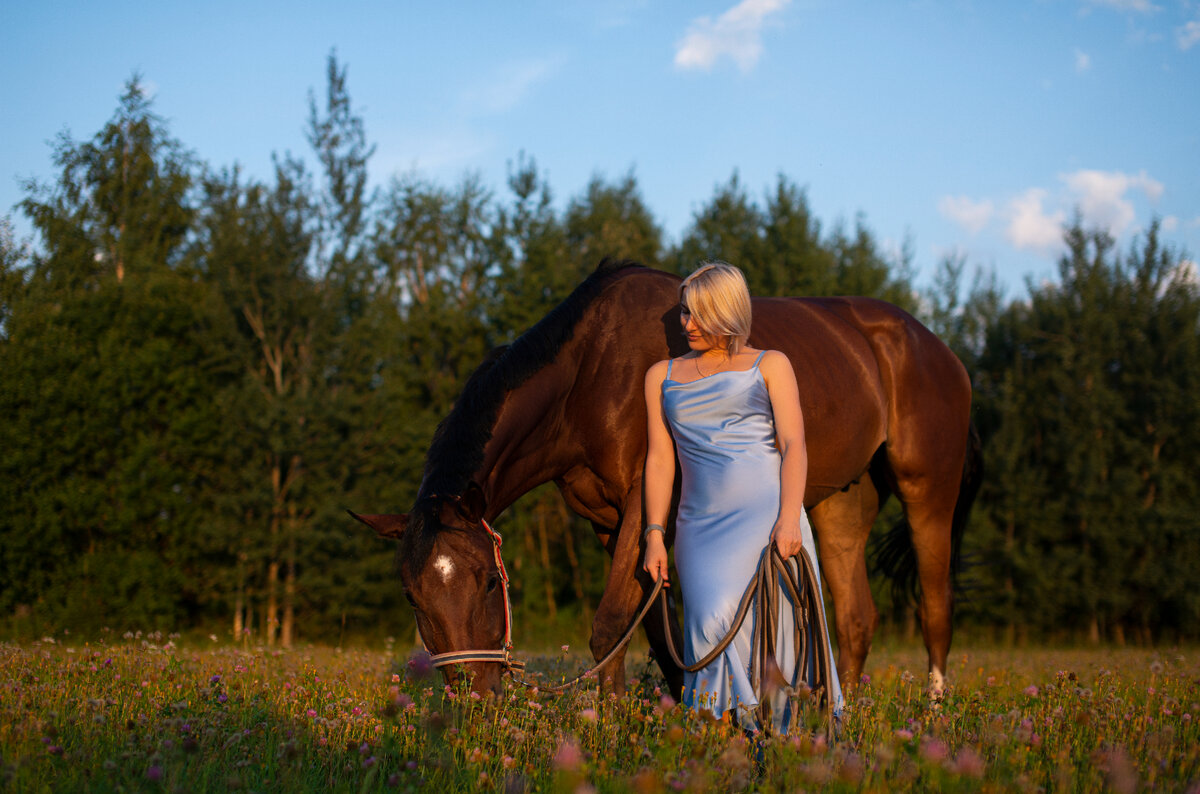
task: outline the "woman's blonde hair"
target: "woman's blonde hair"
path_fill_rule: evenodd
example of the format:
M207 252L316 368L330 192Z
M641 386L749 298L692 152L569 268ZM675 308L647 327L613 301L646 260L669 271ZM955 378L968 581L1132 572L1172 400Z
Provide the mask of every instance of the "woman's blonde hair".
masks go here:
M682 281L679 292L680 302L687 308L702 332L724 341L730 355L736 354L747 342L750 334L752 314L749 290L743 273L736 267L723 262L709 262L704 264Z

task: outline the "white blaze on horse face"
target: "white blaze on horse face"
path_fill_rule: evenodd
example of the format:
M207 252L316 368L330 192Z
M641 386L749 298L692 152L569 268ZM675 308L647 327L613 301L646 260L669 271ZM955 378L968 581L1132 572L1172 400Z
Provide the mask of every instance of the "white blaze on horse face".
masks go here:
M446 554L441 554L434 560L434 567L439 573L444 584L448 584L453 574L455 567L452 560Z

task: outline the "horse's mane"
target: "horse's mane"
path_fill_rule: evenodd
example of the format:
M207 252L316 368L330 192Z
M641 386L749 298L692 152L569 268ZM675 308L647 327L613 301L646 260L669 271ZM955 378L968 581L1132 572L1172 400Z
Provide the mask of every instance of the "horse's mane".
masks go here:
M450 412L437 426L426 457L423 479L401 550L402 556L411 564L418 564L427 555L432 539L429 529L441 525L431 513L435 508L433 497L457 496L463 494L475 473L483 464L485 445L491 437L500 408L507 394L554 360L564 345L572 339L577 325L590 305L619 272L639 265L631 261L606 259L565 299L510 345L495 348L471 375Z

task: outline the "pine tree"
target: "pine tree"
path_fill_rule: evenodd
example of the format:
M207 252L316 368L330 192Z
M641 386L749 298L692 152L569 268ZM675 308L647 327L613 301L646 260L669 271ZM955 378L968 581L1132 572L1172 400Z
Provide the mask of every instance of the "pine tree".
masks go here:
M135 76L127 86L116 115L91 141L77 144L63 135L53 154L61 173L55 186L28 184L23 206L43 244L8 299L0 403L9 421L3 430L4 533L5 604L19 604L51 623L100 626L117 618L141 627L167 627L197 607L197 587L189 575L198 552L192 538L203 521L206 429L217 422L213 398L227 372L225 353L218 342L221 322L208 293L180 263L190 220L191 161L154 116Z

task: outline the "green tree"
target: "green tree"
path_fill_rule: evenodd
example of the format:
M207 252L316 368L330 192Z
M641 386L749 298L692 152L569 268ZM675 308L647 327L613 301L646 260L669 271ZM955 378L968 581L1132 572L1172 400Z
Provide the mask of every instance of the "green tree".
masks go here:
M228 371L220 337L221 322L208 293L179 262L190 219L191 161L154 116L135 76L127 86L115 117L89 142L77 144L62 136L53 155L61 174L53 187L28 183L22 207L31 220L43 246L15 283L10 272L2 367L6 374L0 400L7 422L0 440L6 451L0 478L4 483L4 605L59 625L102 625L117 618L141 627L172 627L197 607L196 582L188 577L198 553L192 538L204 521L205 453L209 428L219 423L214 397Z
M593 177L583 193L569 201L564 221L568 250L573 252L580 272L591 272L604 258L631 259L651 267L657 267L662 257L662 231L642 198L634 172L630 170L625 176L610 184L598 175Z
M1179 630L1195 617L1196 601L1185 594L1195 579L1177 563L1198 553L1189 513L1198 497L1191 479L1181 473L1197 463L1192 441L1195 416L1194 359L1197 343L1197 294L1179 255L1161 248L1154 226L1141 247L1122 259L1107 233L1084 231L1077 222L1065 231L1068 253L1060 260L1058 284L1030 285L1030 301L1010 305L991 328L979 364L977 391L984 405L981 420L988 442L989 480L984 489L984 506L995 527L1002 528L1015 583L1010 595L1030 623L1046 632L1071 628L1092 638L1124 641L1130 628L1148 642L1156 629Z
M736 265L745 273L752 293L758 295L773 295L775 285L770 277L763 274L770 259L763 229L767 222L763 212L748 196L735 170L727 184L717 186L713 196L695 215L692 223L685 232L675 255L675 269L681 274L689 273L700 263L706 261L726 261Z

